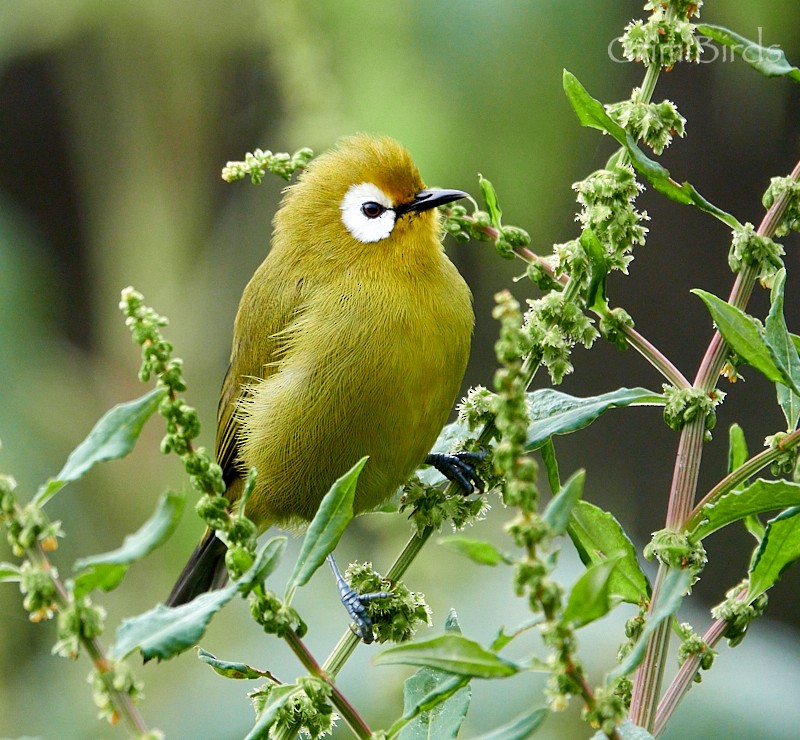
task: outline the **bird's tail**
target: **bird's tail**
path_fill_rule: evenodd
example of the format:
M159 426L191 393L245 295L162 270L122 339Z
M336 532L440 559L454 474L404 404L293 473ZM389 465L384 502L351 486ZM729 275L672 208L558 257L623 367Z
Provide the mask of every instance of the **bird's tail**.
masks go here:
M167 606L174 607L189 602L199 595L206 592L223 586L227 579L227 571L225 565L226 546L215 534L213 530L207 530L205 534L185 565L166 602Z

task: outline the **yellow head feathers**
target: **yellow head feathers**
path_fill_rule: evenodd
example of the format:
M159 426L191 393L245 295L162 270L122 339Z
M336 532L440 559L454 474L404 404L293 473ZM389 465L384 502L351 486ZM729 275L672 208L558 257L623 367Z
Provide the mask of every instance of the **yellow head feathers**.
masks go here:
M432 207L465 196L459 191L428 191L408 151L394 139L360 134L340 140L336 147L312 161L296 184L287 188L283 203L275 218L275 248L286 249L285 235L292 233L294 246L314 251L335 245L341 253L356 251L362 253L365 245L401 239L405 236L419 237L405 246L411 250L421 238L428 245L438 243L438 239L431 240L438 225Z

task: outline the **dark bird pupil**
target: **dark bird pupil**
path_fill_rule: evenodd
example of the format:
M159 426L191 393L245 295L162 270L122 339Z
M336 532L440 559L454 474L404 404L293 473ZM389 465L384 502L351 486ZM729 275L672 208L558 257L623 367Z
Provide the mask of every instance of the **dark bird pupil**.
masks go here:
M368 218L373 219L379 217L386 209L381 205L377 203L373 202L367 202L362 205L361 212Z

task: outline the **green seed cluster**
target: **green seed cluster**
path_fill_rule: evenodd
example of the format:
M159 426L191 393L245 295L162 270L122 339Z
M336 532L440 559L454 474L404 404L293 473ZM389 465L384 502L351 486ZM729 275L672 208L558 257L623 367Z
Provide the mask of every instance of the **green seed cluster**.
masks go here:
M630 99L606 106L608 114L637 140L643 141L659 156L670 144L675 136L684 137L686 120L677 110L675 104L668 100L657 103L647 103L641 100L641 88L634 88Z
M253 184L260 184L268 172L276 175L288 181L295 171L305 168L314 155L312 150L308 148L298 149L294 154L282 153L273 153L268 150L256 149L253 153L247 152L244 161L229 161L222 170L221 175L222 179L230 183L249 176Z
M684 0L655 0L645 4L645 9L653 11L646 21L638 20L631 22L626 28L621 41L624 55L629 61L639 61L648 67L664 67L668 69L683 60L693 62L698 62L703 49L695 36L695 27L688 19L699 14L699 8L703 5L702 0L691 2Z
M711 610L713 618L727 621L727 625L724 635L730 646L734 647L741 643L751 622L763 615L769 599L765 592L749 603L740 599L741 594L746 592L748 584L746 580L726 592L726 600Z
M394 642L399 643L412 639L420 625L431 625L430 610L423 594L410 591L402 582L392 583L388 582L376 571L369 562L363 563L354 562L346 570L345 577L355 591L360 594L378 593L383 591L391 594L385 598L375 599L367 603L366 607L368 615L373 623L373 632L378 643Z

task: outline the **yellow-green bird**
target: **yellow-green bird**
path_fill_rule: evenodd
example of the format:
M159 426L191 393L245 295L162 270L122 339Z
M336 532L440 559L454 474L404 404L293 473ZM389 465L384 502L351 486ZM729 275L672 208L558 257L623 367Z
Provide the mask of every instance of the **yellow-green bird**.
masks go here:
M216 457L223 470L232 508L240 497L249 468L257 468L257 480L245 513L262 531L274 524L295 529L312 519L330 486L364 456L370 456L357 482L354 512L369 510L387 499L424 461L431 463L469 489L479 482L471 463L476 456L428 455L455 401L467 363L474 320L470 290L443 250L441 226L435 207L467 196L459 190L427 190L407 150L391 138L357 135L341 140L336 147L312 161L294 185L288 187L275 217L271 250L244 290L235 321L232 351L218 406ZM225 545L208 530L181 574L166 603L175 606L225 582ZM371 640L371 627L352 592L342 595L366 642Z

